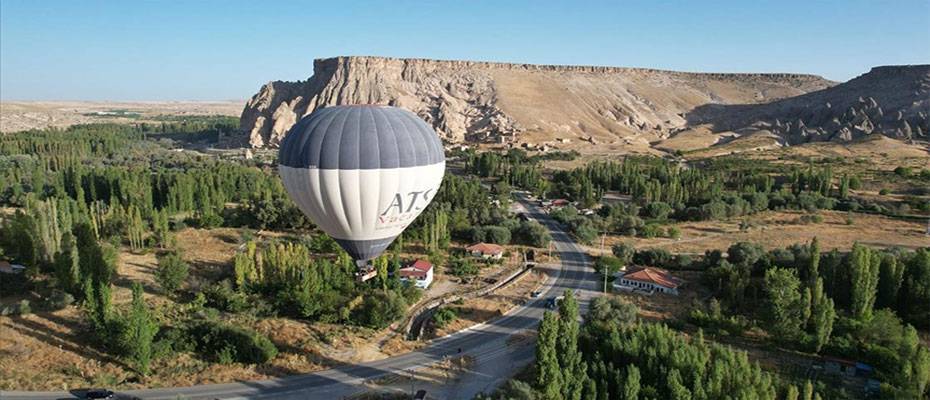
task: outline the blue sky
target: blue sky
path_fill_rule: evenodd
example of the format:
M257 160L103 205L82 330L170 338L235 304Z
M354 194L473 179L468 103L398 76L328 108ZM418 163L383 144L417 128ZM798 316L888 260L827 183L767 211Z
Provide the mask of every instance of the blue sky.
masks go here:
M248 99L265 81L307 79L312 73L312 59L342 55L368 55L538 63L624 66L693 71L738 72L801 72L818 74L834 80L846 81L876 65L930 63L930 0L868 1L704 1L682 2L638 1L583 2L512 1L424 2L392 1L347 2L207 1L170 2L166 1L38 1L0 0L0 100L207 100Z

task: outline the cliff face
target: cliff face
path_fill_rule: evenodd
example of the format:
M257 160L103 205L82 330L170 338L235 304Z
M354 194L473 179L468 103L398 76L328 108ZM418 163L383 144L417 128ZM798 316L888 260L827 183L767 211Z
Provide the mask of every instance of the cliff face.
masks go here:
M831 87L834 83L817 76L794 74L705 74L630 68L538 65L371 57L339 57L314 61L314 74L308 81L267 83L248 103L241 116L241 129L252 147L276 146L296 120L320 107L344 104L385 104L403 107L417 114L433 126L447 142L533 143L580 138L595 143L649 143L666 137L689 124L689 113L699 106L765 103Z
M849 81L824 90L765 104L751 105L711 105L699 107L687 116L689 124L710 124L715 131L728 130L767 130L780 137L788 144L828 140L848 141L874 134L879 134L903 140L924 139L928 134L928 118L930 114L930 65L875 67L869 72Z

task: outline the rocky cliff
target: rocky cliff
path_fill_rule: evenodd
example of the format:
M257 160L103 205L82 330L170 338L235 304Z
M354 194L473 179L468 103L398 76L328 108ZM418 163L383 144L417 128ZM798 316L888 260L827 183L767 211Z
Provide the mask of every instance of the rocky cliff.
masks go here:
M241 130L252 147L276 146L290 127L300 118L320 107L342 104L387 104L409 109L434 126L446 142L539 143L558 140L565 142L578 138L594 143L648 144L667 137L695 120L706 121L716 110L709 110L699 116L693 113L696 108L709 105L738 105L766 103L832 87L834 83L817 76L798 74L739 74L693 73L631 68L541 65L371 57L339 57L315 60L313 76L303 82L269 82L248 102L241 116Z
M833 140L848 141L874 134L879 134L903 140L924 139L928 136L928 118L930 114L930 65L877 66L869 72L844 83L819 91L764 104L748 105L708 105L699 107L686 116L690 125L710 124L714 131L741 131L766 130L783 139L786 144L795 144L813 141Z

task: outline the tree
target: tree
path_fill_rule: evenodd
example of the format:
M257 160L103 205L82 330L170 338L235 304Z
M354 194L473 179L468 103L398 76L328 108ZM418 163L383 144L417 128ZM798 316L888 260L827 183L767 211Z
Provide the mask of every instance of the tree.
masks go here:
M899 295L899 309L905 319L919 327L927 328L930 324L930 307L926 307L930 302L930 249L926 248L917 251L907 259L907 265Z
M79 254L76 241L70 232L65 232L62 237L61 251L56 255L55 264L55 273L58 284L61 289L76 296L80 294L81 288L81 276Z
M535 221L522 221L517 229L516 235L522 243L535 247L547 247L552 239L547 228Z
M137 372L143 375L148 374L153 353L152 348L153 340L159 329L158 324L150 314L144 302L142 286L139 282L134 282L132 288L132 302L131 309L125 320L125 327L123 332L122 341L123 348L128 352L127 356Z
M814 391L812 382L809 380L807 380L804 385L803 390L802 399L805 400L813 400L814 395Z
M866 320L870 318L872 314L872 310L876 299L879 274L880 256L867 247L855 243L850 256L850 310L854 317L860 320Z
M766 271L763 288L765 295L765 315L772 332L779 337L788 338L794 338L798 334L801 324L804 304L801 293L799 292L800 282L792 270L780 268L773 268Z
M169 294L173 294L183 285L189 274L189 266L181 257L177 252L171 252L158 258L158 268L155 275L155 279L164 291Z
M667 384L669 391L669 398L673 400L691 400L691 391L682 383L682 379L678 369L671 369L667 376Z
M659 220L663 220L667 219L668 215L673 211L672 207L666 203L659 201L655 201L657 202L652 202L646 205L644 209L645 215L651 218Z
M613 255L625 266L631 263L636 252L635 248L631 245L626 243L619 243L611 247Z
M484 227L485 240L492 243L501 244L509 244L511 240L511 234L510 230L504 227L500 226L495 226L493 225Z
M171 235L169 225L168 213L166 209L163 209L158 211L153 212L152 218L153 232L153 237L156 245L163 248L169 245L171 239Z
M579 324L578 319L579 306L571 290L566 290L558 310L559 315L558 324L558 336L556 344L556 350L558 355L559 365L563 377L561 390L562 398L568 400L580 400L587 380L586 365L583 361L578 345Z
M794 385L788 385L785 396L785 400L799 400L799 395L798 388Z
M878 291L876 301L876 306L880 308L892 307L896 306L899 291L903 282L904 265L898 262L898 258L892 254L884 254L881 259L879 275Z
M811 292L811 308L809 324L809 331L813 334L814 342L814 351L819 352L824 345L828 342L833 328L833 324L836 317L833 300L826 296L824 292L822 277L817 279Z
M563 384L562 370L560 368L556 346L557 340L559 333L559 323L554 314L546 311L539 326L536 353L536 387L541 393L543 399L550 400L556 400L561 398L561 393L560 389Z
M144 244L143 237L146 227L142 219L141 214L138 208L130 205L127 212L128 212L126 224L126 236L133 251L137 251L142 249Z
M808 282L809 285L813 283L819 276L820 250L820 246L817 237L814 237L811 242L810 247L809 263L804 264L800 277L804 282Z
M623 400L637 400L639 395L641 377L639 369L634 365L631 364L626 367L626 377L623 383Z
M766 253L764 249L758 244L746 242L738 242L729 247L727 251L728 257L728 261L733 264L739 266L752 267L764 257Z
M608 276L612 276L619 271L624 265L619 258L611 256L605 255L597 258L595 262L594 267L597 273Z

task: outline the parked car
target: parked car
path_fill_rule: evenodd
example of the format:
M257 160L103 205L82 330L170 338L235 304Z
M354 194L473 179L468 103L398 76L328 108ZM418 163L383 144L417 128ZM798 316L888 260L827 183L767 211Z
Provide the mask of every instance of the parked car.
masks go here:
M426 390L418 390L414 397L412 398L415 400L425 400L426 398L426 394L427 394Z
M538 298L542 295L542 291L534 291L531 293L531 297L534 298Z

